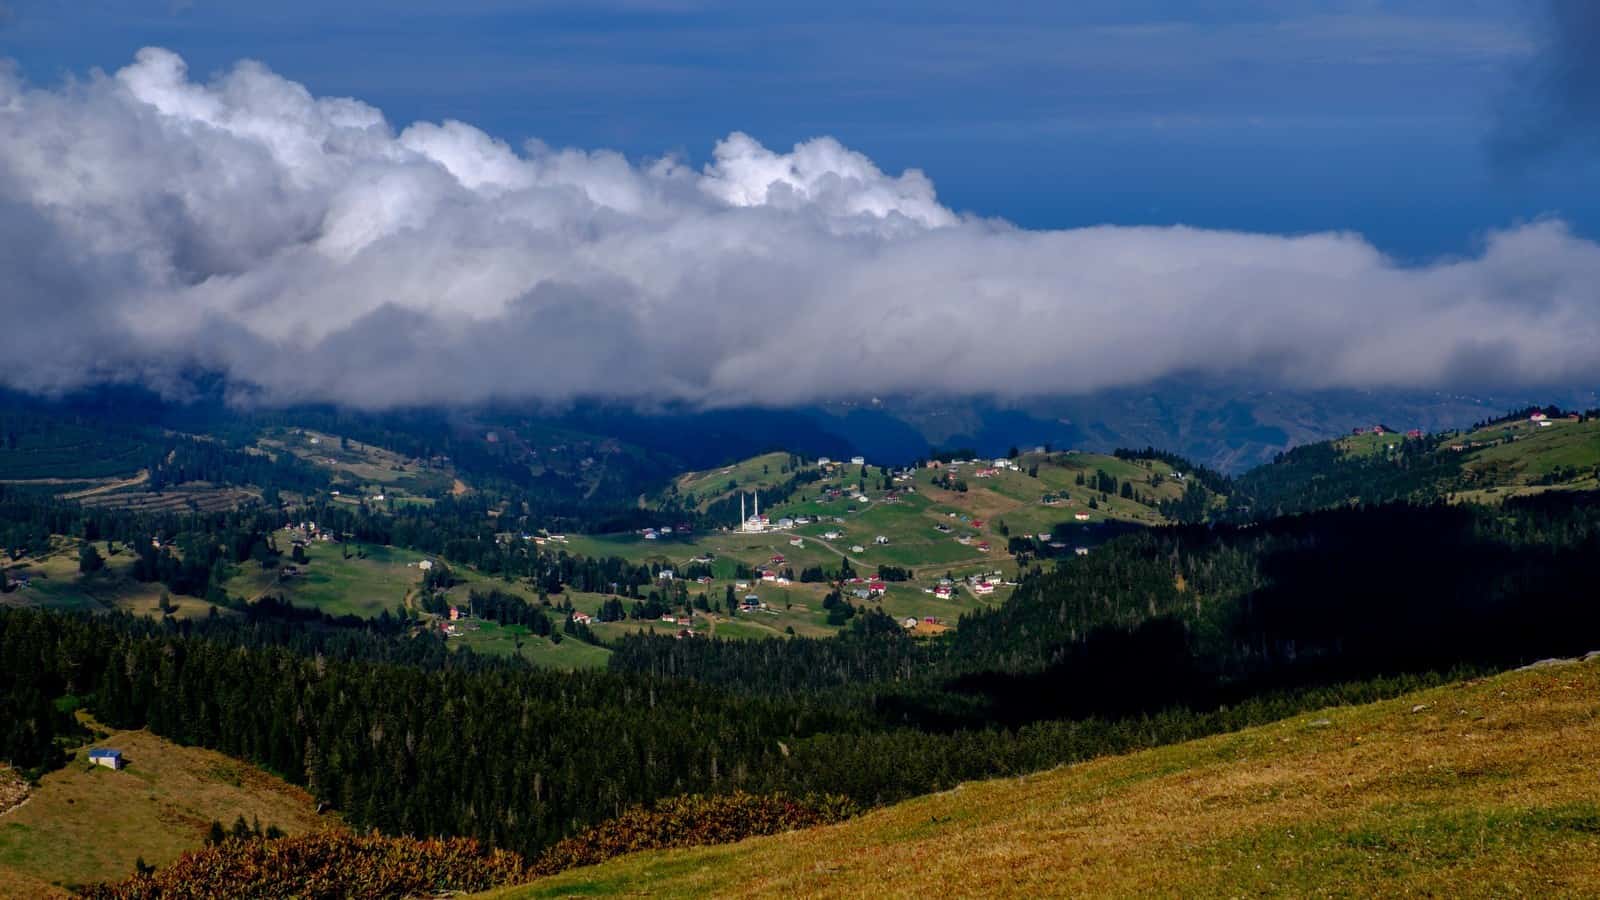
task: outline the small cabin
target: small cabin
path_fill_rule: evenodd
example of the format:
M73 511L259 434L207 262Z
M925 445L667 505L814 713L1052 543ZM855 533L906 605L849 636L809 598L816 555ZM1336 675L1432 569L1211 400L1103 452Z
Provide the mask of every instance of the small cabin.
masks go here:
M126 765L121 750L97 748L89 751L88 758L92 764L104 766L116 770L122 769Z

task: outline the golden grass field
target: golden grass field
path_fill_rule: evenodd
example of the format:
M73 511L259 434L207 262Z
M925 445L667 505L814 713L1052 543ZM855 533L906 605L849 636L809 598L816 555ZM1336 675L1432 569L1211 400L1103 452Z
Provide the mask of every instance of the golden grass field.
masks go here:
M843 824L708 848L639 854L499 892L498 899L590 895L922 897L1155 896L1594 896L1600 892L1600 661L1555 666L1458 684L1367 706L1331 709L1244 731L1012 779L979 782L879 810Z
M210 750L179 746L143 731L117 731L79 750L65 767L45 775L23 803L0 814L0 899L68 896L71 886L132 876L137 858L158 866L172 862L181 852L201 847L213 819L228 827L239 816L277 826L292 836L319 827L337 827L337 820L317 815L310 794L256 768ZM86 754L90 746L122 749L131 763L119 772L88 764Z

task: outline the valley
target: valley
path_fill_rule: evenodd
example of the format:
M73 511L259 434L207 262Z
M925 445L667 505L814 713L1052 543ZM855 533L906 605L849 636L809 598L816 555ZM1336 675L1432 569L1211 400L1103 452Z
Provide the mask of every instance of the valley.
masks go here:
M518 900L547 897L1600 897L1600 204L1589 187L1600 126L1600 1L1016 4L603 2L326 4L0 3L0 900Z
M1014 880L967 882L972 891L1133 891L1174 878L1201 895L1239 879L1228 853L1276 861L1294 848L1261 829L1291 821L1333 885L1371 873L1339 852L1384 804L1426 807L1417 823L1528 822L1499 807L1362 787L1363 806L1329 820L1287 805L1306 782L1268 786L1267 807L1218 799L1245 775L1215 763L1296 772L1337 751L1316 721L1348 719L1327 702L1397 704L1402 693L1491 675L1540 653L1580 651L1593 613L1574 600L1600 524L1593 505L1600 419L1542 412L1511 415L1456 434L1400 434L1371 428L1298 449L1234 479L1155 448L1102 454L1034 445L993 458L938 451L908 462L770 452L660 476L650 451L530 425L455 425L448 440L392 422L355 433L283 419L199 432L138 432L149 461L131 472L33 468L1 488L0 639L49 655L17 683L12 762L33 784L0 857L32 891L50 891L128 875L131 862L91 851L86 835L50 832L66 848L58 868L38 853L26 810L84 806L85 735L109 730L77 715L109 716L116 742L187 765L178 744L215 748L244 771L273 770L343 819L393 835L461 834L532 859L555 839L609 821L630 805L737 790L762 798L839 796L867 813L830 829L830 850L795 855L782 834L724 848L666 851L551 876L520 892L719 892L736 882L826 894L857 894L861 867L892 874L894 891L926 891L921 878L969 878L945 867L888 863L954 841L1015 848L990 859ZM126 845L153 866L177 861L204 809L262 808L286 822L308 822L254 792L270 783L251 776L238 796L175 772L161 827ZM1116 838L1115 823L1200 789L1213 799L1158 829ZM1201 822L1219 837L1180 862L1141 847L1191 841ZM1088 825L1040 832L1037 808L1069 808ZM1411 592L1390 575L1409 566L1428 573L1434 591ZM314 852L409 854L383 837L365 851L334 841ZM433 761L488 752L494 759L468 774ZM1087 860L1067 877L1038 861L1076 853ZM772 841L801 868L774 866L758 841ZM1258 884L1300 886L1277 861ZM1127 780L1123 766L1155 765L1168 775ZM483 884L490 871L463 859L465 883ZM902 829L925 805L938 828ZM979 796L990 817L947 800ZM1470 612L1449 606L1460 595L1482 598ZM38 642L39 629L87 630ZM1409 741L1374 727L1363 740ZM1370 586L1356 596L1338 586L1349 578ZM1267 751L1311 753L1273 763Z

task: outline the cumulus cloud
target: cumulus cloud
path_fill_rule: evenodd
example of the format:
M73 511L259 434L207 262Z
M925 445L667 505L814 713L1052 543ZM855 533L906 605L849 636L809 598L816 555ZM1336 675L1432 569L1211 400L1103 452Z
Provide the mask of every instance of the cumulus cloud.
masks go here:
M1600 247L1551 220L1492 234L1474 256L1417 267L1396 264L1355 234L1283 236L1172 228L1097 228L1037 232L948 210L922 172L889 173L828 137L777 152L740 133L724 138L701 168L670 157L636 164L613 152L510 146L462 122L418 123L397 131L377 109L353 99L318 97L256 63L244 62L209 83L192 78L176 54L147 48L126 69L46 90L0 68L0 292L0 384L48 392L111 379L179 391L189 372L223 372L243 395L271 402L326 401L372 407L520 399L560 402L582 397L703 404L793 403L866 394L1054 395L1136 384L1182 372L1249 376L1292 387L1436 387L1570 382L1600 375Z

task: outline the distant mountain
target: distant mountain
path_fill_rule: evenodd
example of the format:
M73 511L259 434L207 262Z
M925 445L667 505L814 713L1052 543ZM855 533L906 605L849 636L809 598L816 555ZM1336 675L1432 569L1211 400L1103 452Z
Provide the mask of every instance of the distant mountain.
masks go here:
M785 409L664 407L646 410L599 400L556 409L509 405L461 409L347 410L330 407L244 408L228 405L226 385L213 384L184 402L170 402L139 388L111 387L85 391L54 401L0 391L0 414L21 421L45 418L141 438L153 430L217 436L239 445L250 443L262 426L303 427L346 436L412 457L449 456L463 471L513 482L556 476L584 485L578 496L623 498L647 481L658 481L674 471L712 468L771 451L786 451L809 457L863 455L882 464L905 464L937 450L969 449L982 457L1041 446L1106 453L1120 447L1154 447L1232 475L1271 461L1286 450L1379 424L1402 431L1457 429L1539 401L1581 410L1600 406L1596 392L1575 389L1532 398L1498 395L1338 391L1276 391L1198 377L1083 395L1008 400L937 397L891 397L832 402ZM492 431L501 439L497 447L485 440Z
M874 456L896 462L916 457L927 448L970 448L982 455L1001 455L1014 446L1024 448L1047 444L1105 453L1118 447L1158 447L1231 475L1268 462L1292 447L1349 434L1355 428L1381 424L1404 431L1416 428L1429 432L1461 428L1535 402L1555 402L1574 409L1600 405L1595 392L1574 390L1547 397L1471 396L1431 393L1332 391L1303 392L1262 390L1225 382L1175 379L1139 388L1020 401L895 398L819 407L812 416L819 426L842 437Z

